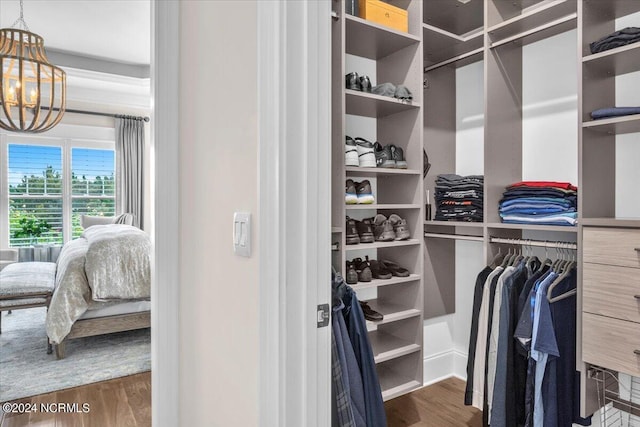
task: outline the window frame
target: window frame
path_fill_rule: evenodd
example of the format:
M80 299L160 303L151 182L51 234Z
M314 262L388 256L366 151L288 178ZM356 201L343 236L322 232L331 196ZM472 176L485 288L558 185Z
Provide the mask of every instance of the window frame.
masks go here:
M29 135L29 136L0 133L0 248L10 248L9 221L9 197L8 185L9 181L8 172L8 148L9 144L48 146L60 147L62 152L62 207L63 243L66 243L72 239L72 204L74 197L72 193L71 180L72 164L71 153L73 148L80 148L110 150L114 150L114 174L116 178L114 199L117 212L118 200L117 167L117 153L115 149L115 140L102 140L79 137L66 137ZM75 196L75 198L92 198L89 196ZM108 198L110 197L96 196L98 198ZM46 196L38 198L46 198ZM56 199L59 197L51 197Z

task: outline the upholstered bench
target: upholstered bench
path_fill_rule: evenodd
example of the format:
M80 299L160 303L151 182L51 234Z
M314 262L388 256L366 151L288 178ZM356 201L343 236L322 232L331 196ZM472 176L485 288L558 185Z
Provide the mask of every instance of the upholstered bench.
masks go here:
M23 262L8 265L0 271L0 312L5 311L23 309L35 307L48 307L50 303L55 284L56 264L47 262ZM1 332L1 322L0 324L0 334Z

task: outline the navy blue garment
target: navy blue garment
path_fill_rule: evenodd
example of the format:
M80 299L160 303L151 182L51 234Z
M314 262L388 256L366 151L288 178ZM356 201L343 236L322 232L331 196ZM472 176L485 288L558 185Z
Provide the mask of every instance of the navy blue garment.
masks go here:
M366 427L365 395L362 378L356 357L349 336L343 315L344 304L341 303L333 306L332 326L336 344L338 359L342 369L343 387L347 394L345 398L350 401L355 425L359 427ZM334 395L334 399L340 397Z
M571 427L573 423L587 426L591 424L591 417L585 418L580 417L580 374L576 368L576 294L567 298L551 303L551 312L560 355L559 359L553 361L555 366L557 409L558 427ZM574 269L566 278L553 289L551 297L554 298L576 288L576 272Z
M614 117L618 117L630 115L640 114L640 107L614 107L610 108L605 108L593 111L590 116L595 120Z
M356 425L353 413L353 408L349 390L344 378L336 341L335 334L331 333L331 354L332 376L332 427L355 427Z
M349 335L360 371L362 375L364 394L367 427L387 427L386 414L383 402L372 349L368 337L368 333L366 327L366 322L359 302L354 291L348 285L343 300L345 307L344 311Z
M640 41L640 28L634 27L628 27L615 32L595 42L590 43L590 49L592 54L594 54L630 44Z

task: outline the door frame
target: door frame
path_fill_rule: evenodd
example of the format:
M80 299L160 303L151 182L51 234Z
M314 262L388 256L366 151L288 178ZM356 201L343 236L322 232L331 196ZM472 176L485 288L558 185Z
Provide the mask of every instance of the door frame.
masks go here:
M259 397L259 426L329 426L331 416L330 327L316 329L317 304L330 302L330 199L331 182L330 171L330 90L331 0L303 0L294 2L280 0L276 1L258 1L258 78L259 192L258 236L260 264ZM179 113L177 100L179 96L179 2L172 0L151 0L152 40L151 79L153 106L151 126L155 186L153 193L155 222L151 231L154 249L152 282L152 417L154 426L176 426L180 424L179 333L179 209L176 203L179 187Z

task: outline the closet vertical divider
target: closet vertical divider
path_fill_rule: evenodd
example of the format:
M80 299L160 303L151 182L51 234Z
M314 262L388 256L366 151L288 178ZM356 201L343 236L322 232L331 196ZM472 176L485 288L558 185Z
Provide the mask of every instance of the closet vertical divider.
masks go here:
M332 221L334 241L340 239L340 251L333 259L335 269L344 274L346 261L355 257L390 260L409 270L411 276L351 284L360 300L366 300L373 309L383 314L384 320L377 322L367 322L368 329L384 400L399 396L423 385L422 261L423 207L422 166L422 51L421 42L422 20L422 0L387 0L391 5L407 10L409 32L404 33L346 13L345 0L333 0L333 9L337 16L333 21L332 40ZM359 219L374 216L378 213L388 216L394 213L406 219L411 232L410 240L352 245L346 245L345 216ZM371 142L379 141L382 145L393 144L403 149L408 169L345 167L345 136L365 136L363 132L376 137ZM412 92L413 100L409 102L345 88L345 75L351 72L367 74L366 70L348 68L347 64L370 64L375 63L375 85L387 82L404 85ZM375 199L374 205L345 205L345 181L348 177L358 181L369 179L372 185ZM372 127L361 127L374 121ZM358 129L347 128L357 123Z

